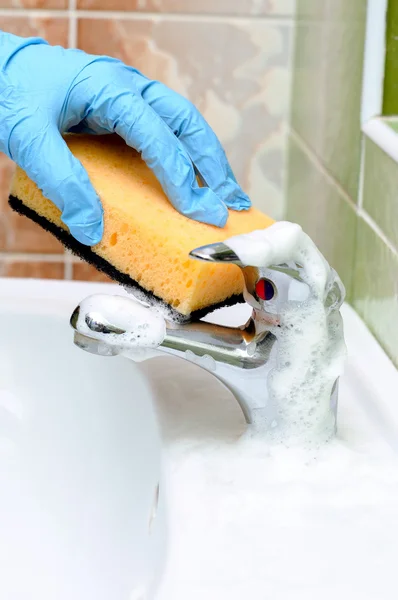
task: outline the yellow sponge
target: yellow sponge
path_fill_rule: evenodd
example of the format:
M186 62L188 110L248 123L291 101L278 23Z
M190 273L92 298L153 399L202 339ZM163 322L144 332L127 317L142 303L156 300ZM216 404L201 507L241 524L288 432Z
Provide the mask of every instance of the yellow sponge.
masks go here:
M102 241L91 249L74 240L61 220L61 213L52 202L44 197L38 188L21 169L17 169L11 189L10 204L17 211L31 218L60 239L67 247L121 283L141 288L151 297L158 298L184 316L199 312L203 314L212 308L236 300L241 295L243 282L239 268L233 265L209 264L189 259L189 252L199 246L223 240L234 235L268 227L274 221L254 208L243 212L230 211L228 222L224 229L196 222L178 213L169 202L155 176L141 159L139 154L129 147L117 136L66 135L65 139L71 151L81 162L88 172L90 179L100 198L104 209L104 235Z

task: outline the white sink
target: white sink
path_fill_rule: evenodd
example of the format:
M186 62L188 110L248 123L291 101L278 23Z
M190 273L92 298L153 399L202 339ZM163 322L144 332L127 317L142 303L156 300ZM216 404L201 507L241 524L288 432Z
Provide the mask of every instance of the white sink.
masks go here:
M396 559L398 551L398 373L356 315L347 305L343 309L349 358L340 386L337 440L316 451L268 447L263 439L241 440L245 424L237 402L211 375L194 365L171 357L157 358L137 366L123 358L100 358L75 349L67 320L80 299L95 292L123 293L120 287L97 284L11 280L0 280L2 325L0 336L0 596L1 600L109 600L332 600L396 600ZM221 317L238 321L246 309L237 306Z
M146 383L134 363L124 358L113 360L92 356L73 346L69 317L78 300L87 293L88 286L51 282L0 280L0 600L100 600L141 598L144 589L150 592L156 585L165 556L165 526L164 495L161 477L161 452L151 396Z

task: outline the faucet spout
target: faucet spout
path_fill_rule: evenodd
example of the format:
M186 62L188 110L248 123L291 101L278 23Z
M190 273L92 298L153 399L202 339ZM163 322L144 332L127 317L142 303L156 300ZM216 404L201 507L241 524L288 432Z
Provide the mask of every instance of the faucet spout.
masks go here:
M135 300L118 296L95 295L86 299L73 312L70 322L75 331L74 342L80 349L103 356L123 355L134 360L142 361L161 354L169 354L194 363L212 374L229 389L238 401L247 423L251 425L257 420L259 412L265 413L267 409L267 394L265 382L269 371L273 366L271 355L277 337L256 321L256 310L245 325L236 328L217 325L201 321L197 322L180 324L165 322L165 329L151 350L147 339L143 348L136 348L136 340L140 325L136 323L132 326L126 316L134 313L138 308L141 313L153 318L152 310L139 305ZM115 324L116 313L119 319ZM156 313L156 322L160 318Z
M266 386L260 387L257 382L254 390L252 381L265 381L268 373L272 366L270 359L271 354L276 338L270 331L256 332L255 321L251 318L243 328L224 327L202 322L167 326L165 338L160 347L165 352L193 362L211 373L225 385L233 394L237 400L248 424L252 425L257 420L257 415L260 409L266 410L267 404Z
M240 328L226 327L200 321L183 325L167 324L165 338L161 345L165 350L174 353L183 354L190 351L199 357L210 356L214 361L244 369L253 369L264 365L269 360L269 353L275 338L270 332L257 333L254 320L250 318L246 325Z

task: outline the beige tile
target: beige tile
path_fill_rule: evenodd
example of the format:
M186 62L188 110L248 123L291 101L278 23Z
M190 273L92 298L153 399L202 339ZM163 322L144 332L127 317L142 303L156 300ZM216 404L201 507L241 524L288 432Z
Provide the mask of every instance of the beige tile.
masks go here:
M347 298L351 298L353 265L354 261L356 224L357 219L354 207L347 201L338 188L321 172L321 167L316 158L305 152L296 139L291 136L289 143L289 174L287 198L287 216L288 220L299 223L316 244L330 264L338 273L346 286Z
M366 222L360 219L358 223L357 245L355 271L353 291L354 305L358 312L398 367L398 255L391 250Z
M7 206L10 184L14 168L13 162L7 158L4 154L0 153L0 250L5 250L9 243L9 241L13 236L13 228L9 223L8 218L9 214L9 210Z
M7 205L10 179L14 170L11 161L0 153L0 251L52 253L63 253L63 248L52 236L44 231L25 217L17 216ZM5 31L22 36L38 36L43 37L53 44L67 45L68 39L68 20L63 18L19 17L13 17L3 16L1 20L1 28Z
M77 263L73 264L72 271L74 280L85 281L104 282L108 283L113 282L108 276L94 268L94 267L86 263L82 262Z
M79 9L142 11L180 13L205 14L260 15L267 15L290 16L294 15L294 0L201 0L200 2L197 0L77 0Z
M323 2L316 0L298 0L298 11L299 19L297 23L292 94L292 125L296 132L307 142L327 168L354 200L357 198L360 155L360 113L365 27L366 23L366 2L362 0L327 0Z
M0 212L0 251L17 252L63 254L64 249L61 243L56 240L56 238L26 217L15 214L8 206Z
M68 5L68 0L0 0L0 8L42 9L66 9Z
M151 78L160 80L195 103L219 136L225 148L239 182L255 203L276 218L282 215L282 193L284 166L285 123L287 118L289 91L289 56L291 36L291 26L282 22L274 23L261 20L230 22L209 21L198 17L194 19L142 19L138 20L104 19L84 19L79 21L78 28L79 47L91 53L106 53L136 67Z
M33 262L28 261L24 262L19 260L11 261L7 260L2 262L0 258L0 277L32 278L49 279L64 279L64 266L63 262L43 262L39 261Z
M1 28L3 31L24 37L35 36L41 37L47 40L50 44L64 46L68 46L68 19L61 18L22 16L24 12L21 12L21 17L17 16L6 16L2 15L1 20Z
M14 167L13 163L3 154L0 153L0 251L13 252L54 253L63 253L63 247L53 236L44 230L25 216L21 216L11 210L8 204L9 186Z

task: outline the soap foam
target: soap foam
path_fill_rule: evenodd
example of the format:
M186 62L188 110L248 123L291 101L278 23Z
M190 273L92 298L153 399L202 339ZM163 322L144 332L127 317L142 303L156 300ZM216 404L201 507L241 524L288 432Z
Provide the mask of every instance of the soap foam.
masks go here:
M116 295L112 296L100 294L96 294L86 298L81 302L77 326L79 333L93 339L118 349L118 351L137 361L144 360L155 354L153 350L157 348L164 340L166 333L166 325L163 317L154 310L130 298ZM120 333L97 331L93 331L86 322L87 315L93 320L110 327L119 329Z
M276 351L276 365L267 378L269 401L275 415L270 427L271 436L285 442L304 441L312 443L329 439L335 432L335 408L331 399L332 390L338 377L342 374L346 350L344 342L342 320L338 310L340 299L344 294L344 288L336 273L330 267L313 242L302 230L298 224L279 222L264 230L231 238L225 242L237 255L243 264L266 268L275 265L294 263L300 266L300 276L309 288L309 296L303 300L302 294L289 294L289 298L278 307L279 324L271 326L270 330L277 338Z
M331 270L329 265L308 235L306 235L298 224L283 221L275 223L268 228L229 238L225 243L235 252L243 264L258 267L266 267L274 265L279 265L293 261L304 267L303 278L310 287L314 293L322 294L325 290L328 276Z
M178 325L190 322L191 318L190 315L186 315L179 313L168 304L159 298L148 292L136 286L124 285L124 289L129 295L133 296L136 301L147 307L152 309L161 315L167 321Z
M395 424L386 425L384 421L390 413L382 407L377 374L361 372L369 363L353 358L347 378L342 383L341 424L339 436L320 446L286 448L281 444L268 443L263 435L241 438L245 427L240 409L228 391L213 377L189 363L181 369L181 363L168 356L144 367L155 393L156 408L164 441L170 539L167 566L158 600L263 600L267 598L274 600L335 600L339 598L354 600L396 600L394 581L398 548L398 461L387 434L397 437ZM351 341L360 332L351 325ZM370 392L364 398L359 379ZM364 338L365 343L375 344L368 336ZM391 390L386 401L395 399Z

